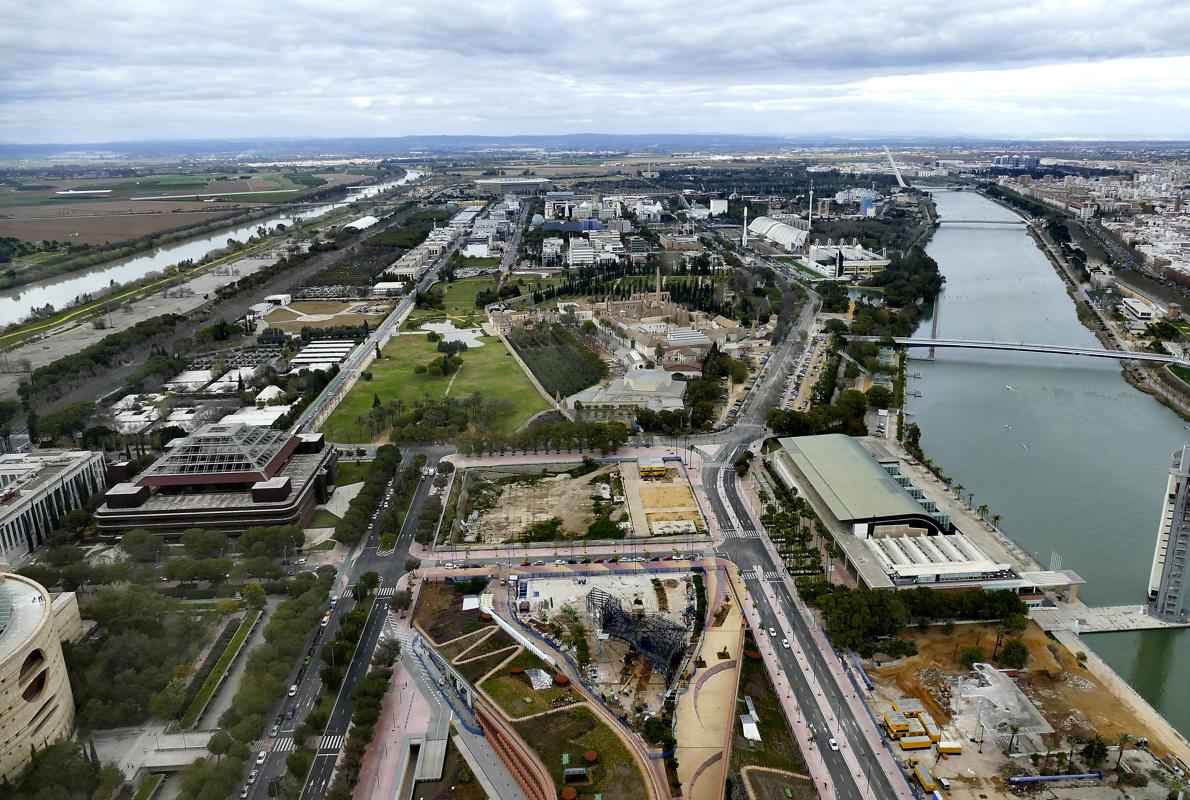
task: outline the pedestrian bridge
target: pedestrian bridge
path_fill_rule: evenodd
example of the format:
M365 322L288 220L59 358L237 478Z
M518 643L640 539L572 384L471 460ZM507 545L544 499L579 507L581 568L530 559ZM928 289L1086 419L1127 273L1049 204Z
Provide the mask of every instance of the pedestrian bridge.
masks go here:
M1004 220L972 219L958 219L946 217L938 217L936 221L939 225L944 223L951 224L977 224L1000 225L1028 225L1029 223L1022 219Z
M1084 356L1088 357L1175 364L1190 366L1190 361L1173 355L1155 353L1028 343L956 339L918 338L897 337L892 340L896 345L911 348L953 348L1045 353ZM888 337L860 336L848 336L850 341L886 342Z

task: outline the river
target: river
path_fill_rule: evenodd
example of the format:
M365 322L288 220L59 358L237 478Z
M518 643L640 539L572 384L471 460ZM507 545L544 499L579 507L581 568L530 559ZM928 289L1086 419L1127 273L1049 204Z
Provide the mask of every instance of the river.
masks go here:
M1144 603L1163 491L1172 454L1190 435L1177 415L1124 380L1115 362L1069 356L939 349L933 362L917 355L908 362L908 390L921 390L921 398L909 397L908 407L920 429L923 449L949 476L975 494L974 502L1002 515L1000 527L1046 567L1056 552L1063 568L1075 570L1087 580L1079 595L1091 605ZM1079 321L1063 282L1021 224L942 224L926 248L947 279L939 306L938 337L1103 347ZM1190 736L1190 697L1181 678L1190 667L1190 629L1180 631L1089 635L1084 640L1182 733ZM1014 214L974 192L936 191L934 195L941 218L1018 221ZM927 318L916 335L929 337L931 325Z
M33 308L42 308L48 303L60 310L70 305L82 294L95 292L112 285L139 280L149 273L162 270L185 260L198 261L214 250L225 247L229 238L243 241L254 235L259 227L273 228L280 224L288 226L296 220L309 220L356 201L373 197L380 193L417 179L422 173L409 169L401 179L365 187L352 192L340 201L315 206L295 212L279 213L239 226L227 228L197 237L165 245L140 254L6 290L0 291L0 328L29 316Z

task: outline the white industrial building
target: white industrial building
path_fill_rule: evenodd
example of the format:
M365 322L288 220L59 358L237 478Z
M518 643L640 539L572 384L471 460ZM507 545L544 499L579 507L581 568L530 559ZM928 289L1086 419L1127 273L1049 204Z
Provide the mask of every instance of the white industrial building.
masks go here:
M809 234L808 225L804 228L776 220L767 216L762 216L754 219L748 224L748 233L771 245L788 252L793 252L802 248L805 244Z
M344 225L344 228L360 231L367 229L374 226L380 221L377 217L370 215L366 215L351 222Z
M0 558L15 567L22 566L64 515L83 505L90 495L103 490L106 485L105 467L102 453L76 450L44 450L31 453L15 453L0 455Z

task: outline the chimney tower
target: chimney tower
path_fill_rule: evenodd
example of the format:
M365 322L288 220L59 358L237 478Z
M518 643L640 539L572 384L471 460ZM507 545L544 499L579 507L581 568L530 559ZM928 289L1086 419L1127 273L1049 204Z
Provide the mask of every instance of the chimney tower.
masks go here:
M748 227L748 209L745 205L743 216L743 227L741 243L743 249L747 249Z

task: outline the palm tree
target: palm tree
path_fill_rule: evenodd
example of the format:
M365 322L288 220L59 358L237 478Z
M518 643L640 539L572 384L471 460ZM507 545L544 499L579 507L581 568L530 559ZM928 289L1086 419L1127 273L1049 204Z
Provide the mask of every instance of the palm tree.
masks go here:
M977 511L979 515L981 520L985 518L989 509L986 504L983 504L978 507Z
M1126 732L1122 732L1117 740L1118 748L1119 748L1117 760L1115 767L1116 771L1119 771L1123 754L1125 751L1127 744L1134 740L1133 739L1132 735Z
M962 496L965 487L962 483L957 483L953 485L953 490L956 496L961 500Z
M1015 742L1015 738L1019 731L1019 726L1014 723L1011 727L1011 731L1012 735L1007 749L1010 754Z
M1001 514L996 513L991 515L991 520L993 527L996 527L1002 518Z

